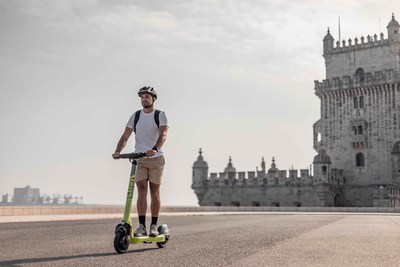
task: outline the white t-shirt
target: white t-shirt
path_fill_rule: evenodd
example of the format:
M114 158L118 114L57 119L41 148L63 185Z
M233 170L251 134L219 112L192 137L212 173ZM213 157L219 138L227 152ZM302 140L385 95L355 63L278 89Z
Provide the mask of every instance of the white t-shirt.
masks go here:
M135 153L145 152L152 149L156 144L159 137L159 128L158 128L154 118L154 114L155 110L150 113L145 113L141 109L141 113L138 121L136 125L135 146ZM159 126L168 126L168 121L165 112L161 111L159 115ZM135 112L130 118L126 126L127 127L133 129L134 127ZM161 148L153 157L158 157L164 154Z

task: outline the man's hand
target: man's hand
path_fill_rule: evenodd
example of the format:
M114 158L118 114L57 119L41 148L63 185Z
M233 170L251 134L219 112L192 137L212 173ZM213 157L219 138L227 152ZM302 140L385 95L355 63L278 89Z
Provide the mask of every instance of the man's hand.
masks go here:
M114 152L116 153L112 154L113 159L120 159L120 152Z
M155 150L148 150L146 153L146 155L148 158L154 156L155 155L157 151Z

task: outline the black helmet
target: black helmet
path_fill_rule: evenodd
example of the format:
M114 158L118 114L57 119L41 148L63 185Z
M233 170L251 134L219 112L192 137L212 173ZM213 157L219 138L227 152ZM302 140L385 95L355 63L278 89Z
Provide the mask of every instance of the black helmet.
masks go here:
M157 99L157 93L154 88L149 86L144 86L146 87L142 87L138 92L139 98L142 94L146 93L150 94L154 99Z

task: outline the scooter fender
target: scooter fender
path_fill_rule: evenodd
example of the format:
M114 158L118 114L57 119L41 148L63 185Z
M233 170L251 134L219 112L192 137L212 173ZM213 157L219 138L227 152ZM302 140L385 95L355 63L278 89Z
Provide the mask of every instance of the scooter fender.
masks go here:
M121 223L117 225L115 229L115 234L119 232L123 233L125 235L130 235L131 226L129 224L125 223L123 224Z
M165 224L161 224L160 226L159 224L158 231L160 235L169 235L169 233L168 226Z

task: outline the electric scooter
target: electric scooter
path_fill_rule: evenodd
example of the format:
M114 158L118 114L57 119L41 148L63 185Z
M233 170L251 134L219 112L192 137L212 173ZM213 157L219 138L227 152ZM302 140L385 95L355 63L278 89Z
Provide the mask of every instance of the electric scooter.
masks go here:
M134 183L137 163L137 159L146 156L146 153L130 153L128 154L121 154L120 158L124 159L128 159L132 164L131 174L128 187L128 191L125 206L124 217L121 223L118 224L115 229L114 246L117 253L120 254L127 252L128 248L130 244L140 244L142 243L147 244L155 242L159 248L164 248L170 237L167 225L165 224L160 225L158 228L159 235L156 237L144 236L146 237L135 237L133 233L134 232L130 214L131 213L132 201L134 189Z

